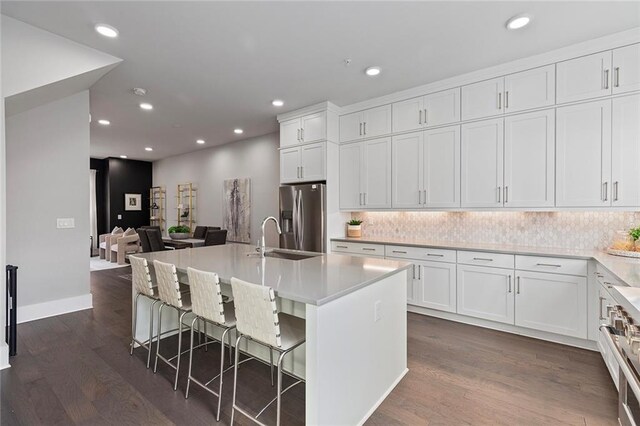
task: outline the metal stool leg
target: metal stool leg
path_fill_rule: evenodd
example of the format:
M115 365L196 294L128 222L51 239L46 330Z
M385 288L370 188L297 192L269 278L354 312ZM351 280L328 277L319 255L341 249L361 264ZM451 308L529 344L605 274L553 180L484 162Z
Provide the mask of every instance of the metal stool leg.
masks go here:
M194 325L195 323L198 319L198 317L194 318L194 319L191 324L190 341L189 363L188 374L188 378L187 385L185 393L185 399L187 399L189 394L189 390L191 381L192 365L193 354L194 332Z
M270 368L271 384L272 388L274 385L274 374L273 355L273 350L270 346L269 350L270 354Z
M239 332L238 335L237 340L236 338L234 369L234 382L233 389L232 406L231 425L233 425L235 412L236 403L237 383L238 364L239 360L239 344L243 336Z
M157 340L156 351L154 367L154 373L157 373L158 358L160 351L161 334L162 314L162 310L166 303L162 303L159 308L158 324L157 329Z
M137 311L138 299L140 295L140 293L136 293L136 295L134 299L132 317L132 338L130 346L130 354L132 357L134 348L137 324Z
M178 333L178 346L177 357L176 372L174 382L174 391L177 391L177 386L179 373L181 356L182 336L182 331L183 319L187 312L183 312L179 317Z
M232 350L231 333L228 333L227 335L228 339L229 353L229 365L231 365L233 364L232 355Z
M277 421L276 425L279 426L281 419L281 408L282 386L282 365L283 359L287 352L282 352L278 358L277 373Z
M224 365L224 356L225 346L224 342L225 334L228 334L229 330L228 328L223 331L220 341L221 345L220 362L220 375L219 382L218 401L216 421L220 422L220 416L222 396ZM206 321L205 326L206 328Z

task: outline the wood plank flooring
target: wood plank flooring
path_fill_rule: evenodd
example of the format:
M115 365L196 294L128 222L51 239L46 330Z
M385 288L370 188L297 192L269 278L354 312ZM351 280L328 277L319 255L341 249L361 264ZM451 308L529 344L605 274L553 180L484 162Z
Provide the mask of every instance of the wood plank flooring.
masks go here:
M521 425L556 424L585 425L617 425L617 397L615 388L598 353L409 313L408 318L409 373L367 422L371 425L431 425L498 424ZM178 392L172 390L173 369L159 365L158 375L145 368L146 355L144 349L137 349L133 357L129 356L130 326L130 281L123 277L131 273L129 268L91 272L94 309L22 324L18 328L18 356L11 359L12 368L0 372L0 425L172 425L215 424L216 397L192 385L189 400L184 399L187 360L185 356ZM240 369L238 398L248 410L255 412L273 397L268 367L256 362L248 362ZM302 424L304 417L304 386L297 386L283 398L283 424ZM208 380L219 366L219 347L213 344L208 352L201 351L194 355L194 373ZM230 423L233 375L230 371L225 377L221 425ZM262 420L269 424L275 424L274 408L266 411ZM175 337L163 340L164 349L175 349ZM252 424L247 419L237 416L238 424Z

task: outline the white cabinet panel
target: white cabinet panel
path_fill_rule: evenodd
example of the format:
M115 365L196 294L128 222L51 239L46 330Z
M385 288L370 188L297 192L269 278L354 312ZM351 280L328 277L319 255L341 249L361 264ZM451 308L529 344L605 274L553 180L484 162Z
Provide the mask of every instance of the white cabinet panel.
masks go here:
M299 118L281 122L280 125L280 147L285 147L295 145L300 143L300 137L301 119Z
M581 277L531 272L517 271L516 280L516 306L515 325L579 338L587 339L587 278Z
M510 254L485 252L458 250L457 253L457 262L461 264L478 265L490 267L508 268L513 270L515 260L514 255Z
M448 90L427 95L424 98L424 107L425 111L424 122L426 126L435 126L452 123L460 121L460 88Z
M418 132L392 137L392 194L393 200L392 204L394 208L415 208L421 206L422 197L420 192L422 189L421 184L422 176L421 147L423 140L423 132Z
M302 133L301 138L302 142L311 142L326 139L327 124L325 111L302 117L301 122Z
M555 65L550 65L529 70L505 76L504 108L505 112L515 112L529 109L554 105L555 101Z
M325 168L325 143L315 143L317 144L304 145L300 147L301 151L301 158L300 162L301 170L301 181L317 181L326 179Z
M362 115L363 127L362 132L364 137L368 138L371 137L381 136L390 134L392 125L391 120L392 115L391 112L391 105L386 105L374 108L363 111Z
M610 204L611 148L611 100L606 100L558 108L556 112L556 203L557 207L574 206L605 206Z
M347 142L357 140L362 137L362 112L358 112L354 113L340 116L339 121L339 138L340 142Z
M531 207L554 206L555 133L555 110L546 110L520 115L506 117L504 123L504 158L504 189L503 193L504 205L510 207Z
M557 63L556 68L557 72L556 76L557 80L557 103L562 103L592 98L611 94L611 71L612 51L607 51Z
M503 118L490 120L462 125L461 160L461 203L463 207L502 207L503 165Z
M362 190L360 185L362 172L362 152L363 146L359 143L352 143L354 144L342 145L339 148L339 187L340 185L339 204L341 209L356 209L361 207L362 200L361 196Z
M640 43L613 50L613 62L612 89L614 94L637 90L640 90Z
M336 241L332 241L332 252L341 253L352 255L356 255L372 257L384 257L385 248L384 245L363 243L359 243Z
M513 278L513 270L463 265L457 265L457 313L498 322L512 324L514 323L514 299L512 282Z
M369 208L391 208L391 138L383 138L364 142L364 151L363 198L364 205Z
M280 150L280 183L290 183L299 181L300 177L300 147L294 147Z
M468 120L478 118L487 117L503 113L503 102L502 95L504 87L504 77L494 79L480 82L462 87L462 120Z
M425 131L422 152L422 172L424 195L423 199L424 206L437 208L460 207L460 126L455 126Z
M613 206L640 207L640 94L634 95L613 99L612 118L613 125L612 132L612 192L611 197Z
M456 312L456 265L443 262L421 262L417 264L418 272L418 281L420 290L417 292L418 300L415 301L417 305L433 309L450 312Z
M392 104L392 132L398 132L416 130L422 128L423 124L423 97L417 97L419 98L414 98Z
M409 246L405 246L385 245L385 256L404 259L423 260L456 263L456 251L454 250Z
M583 276L587 276L588 261L581 259L558 258L522 255L517 255L515 258L516 264L516 269L521 270L526 270L536 272L540 272Z

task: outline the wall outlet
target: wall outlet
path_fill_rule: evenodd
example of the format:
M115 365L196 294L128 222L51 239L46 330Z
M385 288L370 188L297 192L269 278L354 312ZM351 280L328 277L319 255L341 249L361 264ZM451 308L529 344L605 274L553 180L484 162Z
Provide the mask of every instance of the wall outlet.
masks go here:
M57 218L57 228L60 229L66 229L75 228L75 222L74 218Z
M118 214L117 217L118 220L121 220L122 219L122 215L120 214Z
M381 318L381 301L376 301L374 304L374 322L378 322Z

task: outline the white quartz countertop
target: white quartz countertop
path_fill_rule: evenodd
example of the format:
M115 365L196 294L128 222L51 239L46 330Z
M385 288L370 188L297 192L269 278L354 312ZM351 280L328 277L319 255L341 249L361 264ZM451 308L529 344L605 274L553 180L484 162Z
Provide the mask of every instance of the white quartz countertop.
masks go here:
M339 298L412 266L409 262L328 254L320 254L314 257L296 261L271 257L261 258L255 255L255 247L251 245L237 244L223 245L137 254L150 262L157 260L175 264L178 271L185 273L188 267L217 273L223 283L229 283L232 276L246 281L271 286L279 297L307 304L322 305Z
M380 238L333 238L332 241L392 245L461 250L481 251L523 255L562 257L595 260L616 277L630 287L640 287L640 259L615 256L602 251L594 250L577 250L558 248L527 246L473 243L444 242L410 239Z

